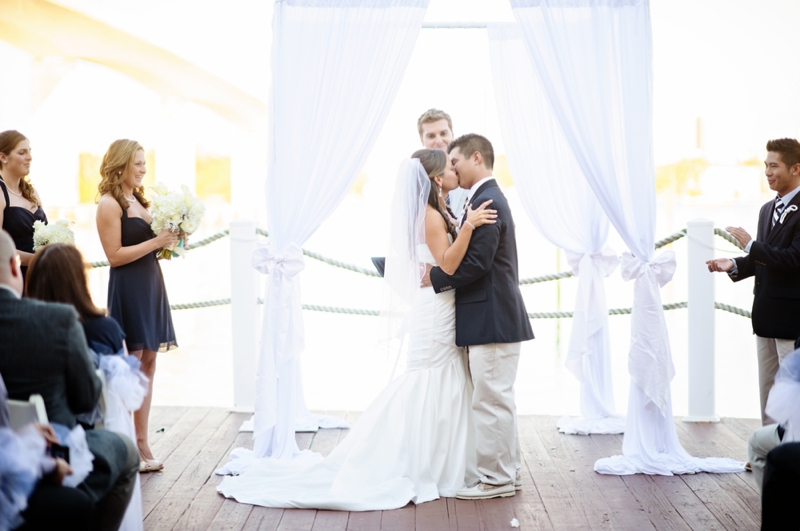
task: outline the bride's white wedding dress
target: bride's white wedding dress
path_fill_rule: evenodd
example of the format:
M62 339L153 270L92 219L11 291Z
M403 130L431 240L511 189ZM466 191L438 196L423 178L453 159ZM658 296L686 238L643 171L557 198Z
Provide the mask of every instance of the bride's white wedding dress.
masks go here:
M405 373L389 384L366 410L346 438L326 457L309 460L281 461L269 459L246 459L247 465L240 475L224 478L218 487L219 492L240 502L270 507L307 508L354 511L383 510L403 507L410 502L421 503L443 497L453 497L461 487L478 480L471 410L472 384L467 370L464 350L455 346L455 316L454 291L438 295L430 288L417 289L411 316L409 344ZM422 260L436 264L426 245L420 245L418 251ZM237 472L235 458L221 472Z

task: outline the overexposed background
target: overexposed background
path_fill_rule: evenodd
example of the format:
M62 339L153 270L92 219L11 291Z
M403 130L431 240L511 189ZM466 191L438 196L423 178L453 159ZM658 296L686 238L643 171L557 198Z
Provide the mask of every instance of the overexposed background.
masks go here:
M675 232L697 217L713 220L716 226L740 225L754 233L758 207L771 197L763 176L764 144L769 138L800 136L800 109L796 104L800 76L789 60L800 48L787 22L800 17L800 3L790 0L651 0L654 51L654 145L659 183L658 239ZM155 92L138 80L91 62L60 57L40 57L0 34L0 130L17 128L29 137L34 150L32 177L51 219L64 218L75 220L77 243L88 260L104 259L94 225L91 183L101 156L114 138L136 138L151 155L151 176L171 186L193 182L209 208L195 240L223 229L234 219L254 218L266 229L263 195L265 172L256 163L243 173L231 169L232 161L264 132L246 131L201 105ZM388 222L386 210L398 161L419 147L415 120L426 108L439 107L453 115L455 133L478 132L493 140L498 155L505 153L494 102L486 32L479 29L423 29L389 117L350 195L304 247L341 260L370 268L369 256L381 256ZM261 101L266 101L270 83L271 3L257 0L231 0L225 3L183 0L60 0L53 2L172 53ZM377 340L376 318L305 312L306 350L303 354L307 405L313 409L362 410L387 382L390 370ZM231 405L232 396L230 311L228 307L173 312L180 349L160 356L154 398L156 405ZM525 344L518 377L518 408L521 413L577 414L579 385L563 367L572 322L566 320L534 320L535 341ZM717 311L716 373L718 414L753 418L759 415L754 340L746 319ZM163 266L172 303L226 298L230 295L229 244L224 239ZM382 282L307 259L302 278L302 298L305 303L377 309ZM522 278L567 269L563 254L542 239L519 206L515 208ZM432 0L425 21L509 21L514 19L506 0ZM674 412L686 414L686 310L666 312L677 375L673 383ZM529 311L569 310L574 302L574 279L522 287ZM623 413L627 402L629 317L610 317L617 407ZM735 284L722 275L708 278L716 284L718 301L749 309L752 299L752 280ZM662 290L664 302L686 301L685 242L673 244L680 265L673 281ZM617 271L607 283L609 307L630 307L633 286L622 282ZM105 306L107 270L92 271L93 296ZM501 180L512 204L518 204L511 174ZM718 256L734 256L732 246L717 238ZM620 254L625 248L614 233L609 242Z

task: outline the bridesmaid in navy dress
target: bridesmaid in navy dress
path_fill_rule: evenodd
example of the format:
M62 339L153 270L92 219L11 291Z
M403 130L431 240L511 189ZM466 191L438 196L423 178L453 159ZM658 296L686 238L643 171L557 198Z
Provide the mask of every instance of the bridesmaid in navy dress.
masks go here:
M156 236L150 228L149 202L144 197L143 177L146 173L145 151L137 142L130 140L117 140L111 144L103 159L100 170L99 199L96 219L100 240L111 267L108 291L109 314L118 322L124 332L129 353L141 359L142 370L150 380L150 392L139 411L133 413L141 461L139 470L145 472L161 470L164 465L154 457L148 444L148 423L157 353L167 351L177 347L165 285L157 256L157 251L177 243L180 233L165 230Z
M38 220L46 223L47 219L38 194L28 179L32 159L29 141L25 136L13 129L0 133L0 188L2 192L0 199L0 224L12 237L21 260L23 280L27 272L27 267L33 256L33 223Z

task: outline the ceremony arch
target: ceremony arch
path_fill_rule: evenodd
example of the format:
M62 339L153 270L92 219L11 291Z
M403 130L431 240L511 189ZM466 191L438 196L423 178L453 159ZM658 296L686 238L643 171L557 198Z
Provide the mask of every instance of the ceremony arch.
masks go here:
M666 474L706 471L732 471L730 462L692 458L679 444L672 419L670 385L674 372L659 290L672 277L676 263L671 251L655 256L655 181L652 148L652 51L648 0L511 0L516 25L489 25L493 72L510 164L527 213L549 241L567 250L580 283L568 365L582 383L584 418L561 428L572 433L618 432L622 421L614 412L608 366L607 316L602 281L617 265L616 253L605 248L609 220L630 250L622 255L622 278L635 281L629 363L631 386L622 456L598 460L596 471L615 474L645 473ZM427 8L428 0L279 0L275 2L269 159L266 193L270 242L253 253L253 267L268 276L255 390L254 452L257 457L291 459L299 453L294 437L294 418L304 408L299 360L304 336L298 277L304 266L301 246L341 202L367 156L396 93ZM311 124L299 132L295 124ZM304 146L316 146L310 154Z

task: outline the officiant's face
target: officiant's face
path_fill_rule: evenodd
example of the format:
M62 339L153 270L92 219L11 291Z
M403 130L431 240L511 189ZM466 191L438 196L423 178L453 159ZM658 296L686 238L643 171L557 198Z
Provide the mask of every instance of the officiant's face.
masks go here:
M442 119L437 121L421 124L422 130L422 142L425 148L430 149L440 149L445 151L453 139L453 135L446 119Z

